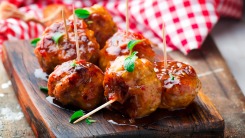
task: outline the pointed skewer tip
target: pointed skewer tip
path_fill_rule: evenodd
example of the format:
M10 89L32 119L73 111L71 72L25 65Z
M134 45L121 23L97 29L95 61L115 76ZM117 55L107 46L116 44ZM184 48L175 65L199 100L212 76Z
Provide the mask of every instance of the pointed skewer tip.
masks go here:
M109 105L116 101L116 99L112 99L114 100L109 100L109 101L100 106L88 113L81 117L72 123L75 124L85 119L95 113Z

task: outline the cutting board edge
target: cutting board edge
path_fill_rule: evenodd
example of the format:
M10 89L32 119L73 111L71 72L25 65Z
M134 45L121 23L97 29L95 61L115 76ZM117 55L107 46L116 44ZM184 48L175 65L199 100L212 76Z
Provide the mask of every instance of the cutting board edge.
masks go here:
M5 68L10 79L15 93L19 102L19 103L27 121L31 127L35 135L39 137L41 135L39 134L45 134L42 136L47 137L55 137L54 133L51 131L49 131L47 124L44 124L45 121L38 121L39 119L36 118L43 118L39 116L41 115L36 113L38 113L38 109L33 105L33 102L30 103L32 103L31 106L24 106L26 105L30 105L26 103L27 100L23 100L23 98L20 98L26 95L25 99L26 98L28 98L31 102L31 99L27 93L28 92L23 92L27 90L23 88L25 87L22 82L17 84L16 81L21 81L19 77L15 71L13 65L12 65L7 51L7 47L4 45L10 42L6 41L3 46L2 49L2 60L4 67ZM44 127L46 131L43 133L42 131L40 132L35 128L39 128L40 127ZM39 123L36 123L36 122L40 122L39 125L36 125ZM47 132L49 133L47 134L46 132ZM21 89L22 87L22 91ZM34 124L34 120L35 122Z

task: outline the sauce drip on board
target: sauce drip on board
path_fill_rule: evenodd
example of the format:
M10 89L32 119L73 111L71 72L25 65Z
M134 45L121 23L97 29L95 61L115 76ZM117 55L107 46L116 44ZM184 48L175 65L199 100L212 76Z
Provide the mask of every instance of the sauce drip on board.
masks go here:
M159 120L181 120L182 117L187 116L192 113L196 112L198 106L196 102L194 100L194 102L184 109L180 109L178 110L172 111L164 109L158 109L154 112L148 116L141 118L135 119L133 120L125 116L124 116L118 112L111 110L104 109L102 113L103 113L103 118L108 122L114 125L123 126L127 126L146 129L162 131L163 130L159 130L160 127L157 127L161 125L161 126L164 124L158 124L164 122Z
M114 110L102 109L103 110L97 113L98 114L102 115L105 120L109 123L113 125L124 126L128 126L132 127L148 129L153 130L158 130L158 127L156 126L163 125L158 123L163 122L160 120L167 120L171 119L176 120L181 120L182 117L189 116L189 114L192 114L196 112L201 109L198 109L200 105L194 100L189 106L184 109L184 108L173 111L172 111L165 109L158 109L154 112L148 116L141 118L135 119L131 119L125 116ZM80 108L75 108L77 107L67 105L67 106L62 105L62 104L53 97L49 96L47 96L46 99L49 103L61 109L73 112L74 111L80 110ZM163 131L163 130L159 130L159 131ZM168 131L166 130L164 130L164 131Z
M61 109L64 109L70 111L76 111L80 109L80 108L68 105L63 105L62 103L55 99L55 97L49 96L47 96L46 99L49 103Z

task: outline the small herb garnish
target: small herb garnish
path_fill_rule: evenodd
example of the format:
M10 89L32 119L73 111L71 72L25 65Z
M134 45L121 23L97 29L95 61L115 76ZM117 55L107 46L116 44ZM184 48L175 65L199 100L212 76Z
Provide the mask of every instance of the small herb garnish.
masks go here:
M129 72L133 72L133 71L135 67L135 61L137 58L136 54L138 53L137 51L133 52L132 52L135 45L143 41L144 40L130 40L132 41L128 42L127 47L128 48L130 52L128 57L126 59L125 57L124 64L124 68Z
M97 121L90 118L92 117L87 117L89 118L86 118L85 122L87 123L85 124L91 125L91 124L96 122Z
M132 53L132 51L135 45L143 41L144 40L132 40L127 44L127 48L130 50L130 54L129 55L133 54Z
M55 33L52 37L52 38L57 45L59 41L59 40L64 34L65 33L60 33L59 32Z
M126 58L124 62L124 68L129 72L133 72L133 71L135 67L135 61L137 58L136 54L139 52L135 51L131 54L131 55Z
M43 92L47 93L48 92L48 88L43 86L40 86L39 89Z
M71 64L72 67L76 67L77 65L75 60L73 60Z
M170 73L169 72L170 79L173 80L175 79L173 75Z
M31 41L31 45L34 47L36 47L37 44L40 40L40 38L36 38Z
M84 115L84 111L82 110L78 110L80 111L76 111L70 118L69 122L72 123L79 118Z
M78 18L85 19L89 17L90 13L88 10L82 9L80 8L75 10L75 14Z
M76 120L83 116L84 115L85 115L84 111L82 110L78 110L80 111L76 111L70 118L69 122L72 123ZM89 125L97 121L90 118L92 117L87 117L89 118L86 118L85 122Z

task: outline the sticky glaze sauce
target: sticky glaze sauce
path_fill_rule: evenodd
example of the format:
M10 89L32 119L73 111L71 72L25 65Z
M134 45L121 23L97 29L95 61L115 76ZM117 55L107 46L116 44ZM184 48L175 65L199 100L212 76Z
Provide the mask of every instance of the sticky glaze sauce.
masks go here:
M68 105L64 105L57 100L54 98L56 97L48 96L47 95L46 99L49 103L61 109L64 109L70 111L75 111L79 110L79 108L72 106Z
M148 116L141 118L135 119L131 119L113 110L103 110L103 118L108 122L114 125L123 126L127 126L139 128L150 128L149 126L153 125L161 121L162 120L169 118L171 118L175 117L175 114L182 111L183 109L175 111L170 111L163 109L157 109L157 110Z
M181 84L182 79L187 76L192 76L196 77L196 74L194 69L190 66L184 63L176 61L169 61L167 62L168 66L166 70L164 67L164 62L157 62L153 63L155 64L154 70L156 73L158 78L163 81L163 86L166 88L170 88L177 84ZM170 73L174 78L173 80L170 76Z

